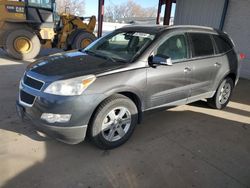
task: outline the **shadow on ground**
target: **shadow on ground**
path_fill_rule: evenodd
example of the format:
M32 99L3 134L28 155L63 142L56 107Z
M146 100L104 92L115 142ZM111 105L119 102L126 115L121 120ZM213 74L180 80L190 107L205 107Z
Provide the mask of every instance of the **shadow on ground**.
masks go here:
M229 121L219 118L189 111L176 112L174 111L159 112L146 119L142 125L138 126L135 133L129 142L123 146L114 150L108 151L102 151L94 147L89 143L83 143L72 146L63 144L50 139L46 140L46 158L40 163L34 165L9 181L4 187L115 187L219 187L246 187L250 185L249 168L250 164L249 155L249 140L250 126L245 129L241 127L241 123Z

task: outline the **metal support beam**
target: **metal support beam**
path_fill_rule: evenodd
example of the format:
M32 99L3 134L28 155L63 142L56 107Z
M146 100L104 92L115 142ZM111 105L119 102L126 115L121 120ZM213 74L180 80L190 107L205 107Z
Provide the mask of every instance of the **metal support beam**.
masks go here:
M156 24L160 24L160 17L162 5L162 0L159 0L158 7L157 16L156 20Z
M225 0L224 3L224 5L221 19L219 29L222 30L223 30L225 19L228 7L229 1L230 0Z
M166 0L166 2L164 3L166 3L164 16L164 20L163 24L165 25L169 25L170 19L171 14L172 2L171 0Z
M171 13L172 3L177 1L173 0L159 0L158 7L157 15L156 24L160 24L160 17L162 6L163 5L165 4L165 8L164 17L163 24L165 25L169 25Z
M98 11L98 38L102 36L103 21L104 11L104 0L99 0Z

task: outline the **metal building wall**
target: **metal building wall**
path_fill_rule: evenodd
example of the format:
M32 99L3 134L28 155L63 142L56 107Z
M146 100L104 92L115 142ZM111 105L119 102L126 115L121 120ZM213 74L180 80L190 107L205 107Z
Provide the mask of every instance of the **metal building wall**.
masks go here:
M225 31L231 36L235 43L236 47L239 52L243 53L247 56L246 57L241 64L241 77L244 77L250 79L250 0L229 0L228 8L226 16L223 30Z
M176 3L176 8L174 22L175 25L181 25L185 24L186 25L198 25L214 27L215 28L219 28L220 23L223 9L224 5L224 0L177 0Z

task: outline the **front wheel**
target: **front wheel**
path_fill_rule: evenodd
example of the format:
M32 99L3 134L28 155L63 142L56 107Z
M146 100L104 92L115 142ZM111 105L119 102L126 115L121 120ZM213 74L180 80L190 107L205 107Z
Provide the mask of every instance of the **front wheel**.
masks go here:
M207 99L207 102L210 107L217 109L221 109L225 108L228 103L230 100L232 92L234 85L233 80L230 78L225 78L221 83L217 89L216 93L215 94L212 98Z
M102 149L112 149L121 145L125 143L129 139L133 132L138 120L138 113L136 105L128 98L122 95L116 95L112 96L105 100L98 108L93 118L92 122L90 126L90 136L95 145Z

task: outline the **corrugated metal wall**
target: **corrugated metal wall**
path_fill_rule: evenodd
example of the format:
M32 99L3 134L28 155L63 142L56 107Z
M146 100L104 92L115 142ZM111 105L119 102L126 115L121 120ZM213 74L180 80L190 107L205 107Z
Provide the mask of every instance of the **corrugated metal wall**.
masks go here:
M224 0L177 0L176 3L176 8L174 22L175 25L181 25L185 24L186 25L200 25L213 27L215 28L219 28L220 23L224 5Z
M231 36L235 43L236 47L238 51L243 53L246 54L246 58L242 63L241 72L241 76L250 79L250 0L230 0L225 20L225 22L223 30L225 31Z

